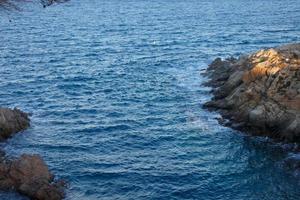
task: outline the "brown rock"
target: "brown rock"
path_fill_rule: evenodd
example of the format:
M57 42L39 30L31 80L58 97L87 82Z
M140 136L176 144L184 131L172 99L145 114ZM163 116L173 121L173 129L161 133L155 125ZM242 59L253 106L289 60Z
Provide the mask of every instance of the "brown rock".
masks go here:
M243 128L247 127L248 130L255 134L266 135L278 139L291 142L300 142L300 44L294 44L270 49L262 50L247 56L243 56L238 59L229 58L225 60L217 59L208 67L206 74L212 79L207 83L214 88L214 98L204 106L219 110L222 115L232 120L243 124Z
M24 130L30 126L30 121L28 116L29 115L16 108L12 109L6 108L0 108L0 140L3 140L8 138L13 134L21 131Z
M14 190L29 197L30 198L36 200L59 200L63 199L64 195L64 190L63 192L64 184L62 181L56 182L53 181L54 177L50 172L47 166L39 155L23 155L19 158L14 160L7 159L2 151L0 151L0 189L5 190ZM0 108L0 141L8 138L15 133L24 130L30 126L30 121L27 114L17 109Z
M33 156L27 155L22 155L22 156L13 162L11 166L10 172L9 174L12 179L16 182L24 183L29 178L33 180L37 178L40 179L51 180L54 178L53 177L50 173L47 166L46 166L41 158L37 155L31 155Z
M63 190L64 185L63 182L53 182L53 175L50 173L48 168L40 156L36 155L24 155L19 158L15 160L4 161L0 163L0 189L13 189L33 199L38 200L59 200L63 199L64 195Z

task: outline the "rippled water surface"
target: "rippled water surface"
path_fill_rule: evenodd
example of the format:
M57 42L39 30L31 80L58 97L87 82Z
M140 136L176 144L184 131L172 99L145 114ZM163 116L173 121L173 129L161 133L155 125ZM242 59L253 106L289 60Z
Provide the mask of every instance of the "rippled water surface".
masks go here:
M37 5L27 4L23 6L23 11L11 13L0 9L0 105L12 107L16 106L32 114L32 127L1 145L13 156L23 153L40 153L57 177L68 180L70 185L67 191L67 199L77 200L112 199L190 199L222 200L259 199L274 200L299 199L300 192L298 180L293 177L290 172L280 167L283 159L288 154L276 145L259 138L252 138L217 124L218 114L208 112L200 107L210 98L209 89L200 85L206 80L199 74L211 60L218 56L224 57L253 51L263 47L269 47L300 40L300 0L228 0L224 1L218 0L106 0L73 0L68 3L57 5L44 9ZM1 199L25 199L15 194L0 193Z

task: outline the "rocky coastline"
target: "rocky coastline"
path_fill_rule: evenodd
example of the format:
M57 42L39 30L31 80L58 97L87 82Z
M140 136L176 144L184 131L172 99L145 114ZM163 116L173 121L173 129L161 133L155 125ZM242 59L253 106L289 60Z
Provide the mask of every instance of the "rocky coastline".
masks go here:
M62 180L54 180L54 175L49 170L46 164L39 155L32 155L24 154L17 158L11 158L6 156L4 151L0 150L0 190L4 190L15 191L34 200L60 200L64 198L64 194L65 182ZM12 109L8 108L0 108L0 143L11 137L15 134L24 130L30 127L30 120L28 114L16 108ZM25 2L27 1L5 0L0 0L0 8L7 10L20 10L18 6L20 2ZM44 8L55 3L61 3L69 0L41 0L40 2Z
M267 136L281 142L291 143L295 143L299 144L300 140L300 44L290 44L274 48L264 49L248 55L244 55L237 58L232 57L223 60L220 58L215 59L209 66L204 75L210 78L206 85L212 87L213 98L204 105L205 108L219 112L222 117L220 122L227 126L250 133L253 135Z
M1 150L0 161L0 190L11 190L16 191L32 199L37 200L59 200L63 199L64 195L64 187L65 183L61 180L57 181L54 181L54 177L49 170L47 166L43 160L39 155L30 155L24 154L17 158L10 158L6 157L4 152ZM30 120L28 114L18 109L0 108L0 140L3 141L11 137L15 134L26 129L30 126Z

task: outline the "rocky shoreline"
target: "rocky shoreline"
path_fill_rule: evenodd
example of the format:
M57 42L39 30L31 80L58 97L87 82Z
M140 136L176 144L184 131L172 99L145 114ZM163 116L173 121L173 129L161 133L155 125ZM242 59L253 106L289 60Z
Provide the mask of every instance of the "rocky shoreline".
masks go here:
M46 164L39 155L30 155L24 154L17 158L9 158L5 156L5 152L0 150L0 190L10 190L18 192L34 200L60 200L64 198L64 193L65 183L61 180L55 181L53 175L49 170ZM17 133L26 130L30 125L30 120L28 114L18 109L0 108L0 141L4 141ZM0 0L0 8L4 8L6 10L19 10L18 3L23 1L9 0ZM44 8L55 3L62 3L69 0L42 0L40 2Z
M205 85L212 87L213 98L203 106L206 108L217 111L221 114L222 118L221 122L225 125L240 130L248 132L254 135L268 136L279 141L298 143L300 142L300 44L291 44L274 48L261 50L249 55L244 55L237 58L228 58L224 60L220 58L215 59L209 66L204 74L210 79Z
M19 193L27 196L31 199L40 200L59 200L63 199L64 195L64 182L60 180L61 181L54 181L54 176L50 172L46 164L39 155L31 155L23 154L18 158L12 159L6 157L4 152L1 152L0 159L0 190L11 190L19 192ZM23 112L18 109L0 108L0 140L3 141L9 138L14 134L27 129L30 125L30 120L27 113Z

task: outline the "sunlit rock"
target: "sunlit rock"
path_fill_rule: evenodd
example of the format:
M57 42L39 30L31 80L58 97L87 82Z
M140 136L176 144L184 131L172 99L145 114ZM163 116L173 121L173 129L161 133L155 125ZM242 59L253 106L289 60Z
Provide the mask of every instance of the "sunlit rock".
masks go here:
M206 107L219 110L221 114L236 123L244 123L242 129L248 130L257 135L266 135L271 137L289 142L300 142L300 44L293 44L276 48L261 50L248 56L242 56L238 59L231 58L224 60L218 58L208 67L207 74L211 79L207 84L217 89L213 91L214 97L211 101L205 104Z

